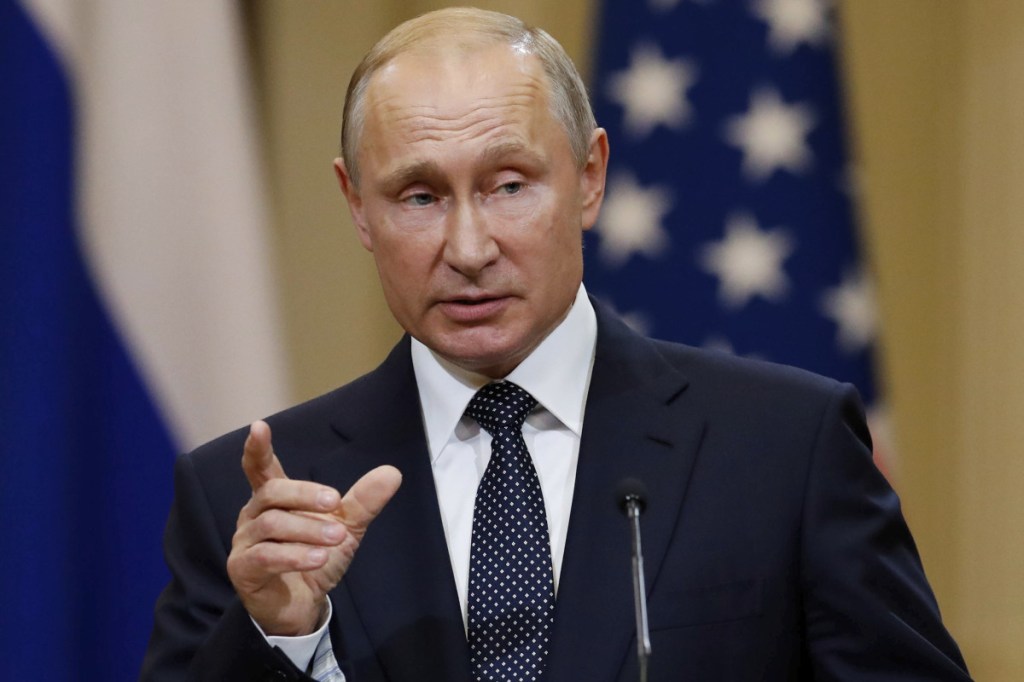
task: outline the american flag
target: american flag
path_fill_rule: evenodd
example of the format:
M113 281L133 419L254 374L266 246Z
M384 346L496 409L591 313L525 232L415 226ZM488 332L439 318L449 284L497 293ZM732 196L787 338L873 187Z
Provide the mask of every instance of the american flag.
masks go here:
M844 145L844 124L837 70L835 18L827 0L603 0L595 80L591 87L598 123L608 130L612 151L606 200L599 222L586 238L586 277L588 291L612 305L635 327L654 336L794 365L855 384L870 407L880 403L871 361L878 334L871 282L858 245L851 200L852 174Z

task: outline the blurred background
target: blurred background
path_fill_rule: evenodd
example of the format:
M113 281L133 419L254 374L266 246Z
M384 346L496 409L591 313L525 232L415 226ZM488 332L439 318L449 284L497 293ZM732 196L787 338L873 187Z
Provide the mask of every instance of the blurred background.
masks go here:
M402 20L452 3L409 0L209 3L171 3L159 11L113 0L80 3L67 13L57 3L3 0L0 28L5 96L0 119L3 315L0 427L5 432L2 519L0 581L5 609L0 658L19 672L62 657L52 679L133 679L149 627L152 598L165 577L157 540L169 505L173 454L288 404L328 391L376 366L400 334L380 294L372 259L358 244L332 171L345 88L353 67L376 39ZM1024 680L1024 384L1024 4L1010 0L838 0L816 30L817 1L636 0L629 14L653 16L652 35L675 19L727 9L753 23L748 33L724 31L718 55L761 46L771 60L799 60L820 51L834 61L836 113L818 104L812 123L834 125L840 138L829 156L835 187L845 177L835 221L851 231L845 265L858 259L872 280L879 332L865 355L876 371L865 391L888 415L876 434L946 620L977 680ZM564 45L589 81L601 123L611 130L613 165L632 134L610 82L627 67L637 21L604 22L599 0L477 2L543 27ZM745 209L805 170L797 161L779 166L743 203ZM599 259L608 230L588 240L588 275L604 278L616 259ZM829 63L818 61L780 78L783 105L804 74L819 75ZM629 268L660 261L640 244L629 257ZM665 111L650 136L684 124ZM45 655L25 642L25 630L44 633ZM670 33L656 36L665 60L676 58ZM729 346L746 354L762 354L730 333ZM779 74L753 68L755 86ZM167 187L184 188L171 201L155 199ZM763 228L786 224L766 208ZM63 245L58 255L42 253L50 242ZM94 192L114 193L120 200L91 198ZM127 394L132 409L111 406ZM82 322L93 311L107 322ZM654 180L632 167L640 184ZM697 68L711 74L711 58Z

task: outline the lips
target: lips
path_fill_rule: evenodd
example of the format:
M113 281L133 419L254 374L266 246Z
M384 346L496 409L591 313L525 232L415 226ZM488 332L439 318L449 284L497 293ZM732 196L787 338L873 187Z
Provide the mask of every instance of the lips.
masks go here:
M502 312L511 302L511 297L499 295L497 296L480 296L454 297L441 301L438 305L446 317L453 321L461 323L471 323L484 321Z

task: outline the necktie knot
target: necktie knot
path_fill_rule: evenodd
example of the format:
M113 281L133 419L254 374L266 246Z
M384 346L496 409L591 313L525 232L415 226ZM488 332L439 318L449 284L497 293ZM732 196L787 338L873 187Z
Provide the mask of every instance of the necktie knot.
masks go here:
M466 414L473 418L494 438L496 434L511 430L517 432L521 430L524 420L537 402L528 392L512 382L503 381L489 383L480 389L474 396L466 410Z

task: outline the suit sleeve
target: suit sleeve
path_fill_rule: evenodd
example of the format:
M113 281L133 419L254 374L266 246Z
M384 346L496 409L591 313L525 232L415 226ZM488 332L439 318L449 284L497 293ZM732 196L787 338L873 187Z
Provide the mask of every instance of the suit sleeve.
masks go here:
M872 462L870 438L858 397L852 387L843 387L835 394L824 412L807 480L801 539L801 571L807 639L815 680L970 680L956 643L942 624L940 614L895 492Z
M207 492L195 470L192 455L182 455L175 466L175 496L164 537L165 557L173 577L156 604L153 631L140 676L140 682L218 681L311 680L295 667L279 649L272 648L254 625L236 596L226 572L227 549L217 529Z

